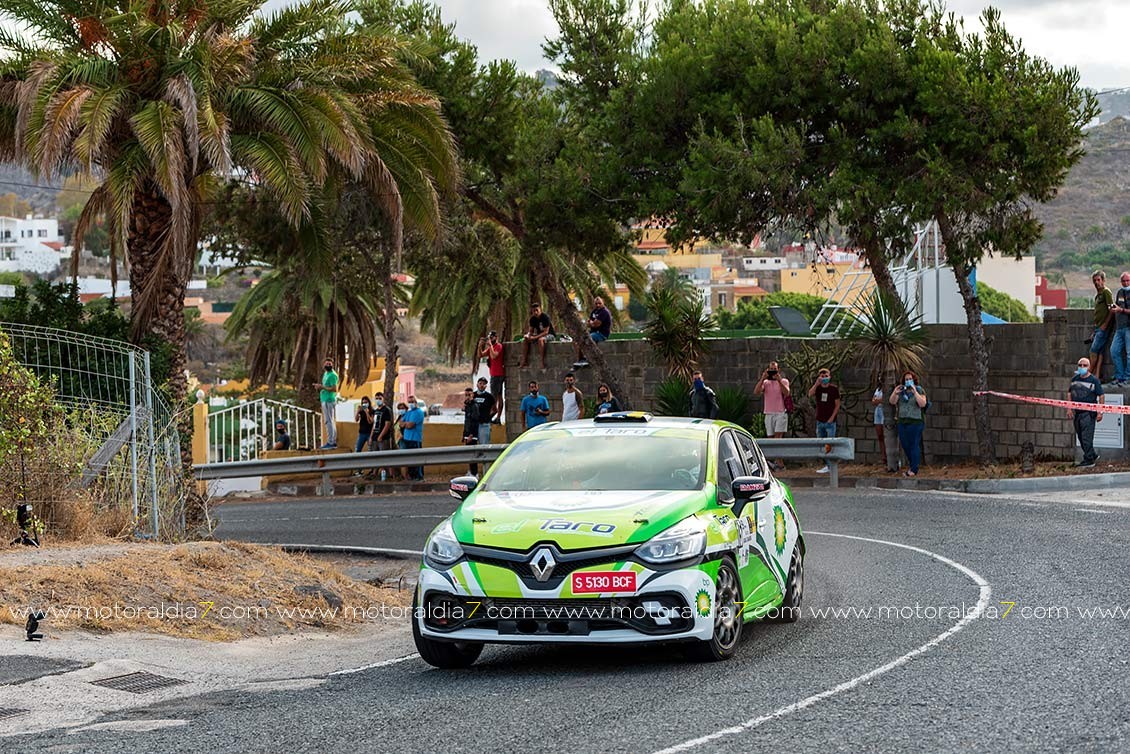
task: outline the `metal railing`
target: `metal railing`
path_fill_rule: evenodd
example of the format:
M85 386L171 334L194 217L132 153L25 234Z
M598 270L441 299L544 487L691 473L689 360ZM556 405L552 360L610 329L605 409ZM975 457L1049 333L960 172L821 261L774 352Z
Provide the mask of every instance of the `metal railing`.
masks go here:
M322 494L332 494L331 472L341 471L456 464L487 463L495 461L507 449L505 444L456 446L420 449L354 453L332 453L294 457L203 464L194 466L195 479L202 481L294 474L322 474Z
M889 270L896 289L908 312L914 317L922 316L924 293L924 271L939 270L946 266L945 254L936 220L915 229L915 241L911 249L899 260L893 260ZM837 337L851 320L849 314L856 302L869 296L876 285L871 269L862 266L862 256L858 267L843 274L812 322L811 331L819 337ZM940 277L934 274L935 306L940 295Z
M259 399L252 401L246 401L208 414L207 442L209 463L219 463L258 460L263 450L269 449L273 444L275 422L282 418L287 422L292 450L313 450L321 445L322 416L317 412L290 404L268 399Z
M338 453L237 462L201 464L194 467L195 478L200 481L279 475L319 473L323 475L323 489L330 489L329 476L332 472L362 469L367 470L384 468L493 462L509 447L504 444L491 444L355 453ZM766 457L776 459L816 459L825 461L830 469L829 480L832 487L838 486L838 463L855 459L855 442L853 438L782 438L760 439L756 441Z
M835 438L775 438L757 439L757 444L767 459L814 459L823 460L829 467L829 485L833 488L838 487L839 475L838 465L840 461L850 461L855 459L855 439L846 437Z
M149 353L126 342L95 337L75 332L20 324L0 323L10 342L15 359L53 389L56 402L64 408L66 420L58 435L74 446L67 453L41 448L41 453L55 453L61 458L37 466L38 479L31 480L35 495L28 498L38 514L69 516L61 505L74 488L91 496L98 509L128 509L136 532L149 537L175 536L184 531L185 493L181 471L181 449L175 414L166 399L153 383ZM72 461L81 469L76 474L71 466Z

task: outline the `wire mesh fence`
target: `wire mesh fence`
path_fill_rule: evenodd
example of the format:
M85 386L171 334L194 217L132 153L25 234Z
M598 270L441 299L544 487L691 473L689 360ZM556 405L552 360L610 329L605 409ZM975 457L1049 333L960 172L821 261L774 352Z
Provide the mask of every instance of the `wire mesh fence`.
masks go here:
M92 506L92 515L120 521L122 530L157 538L174 538L184 532L186 489L181 467L180 441L175 413L151 379L149 353L128 343L50 328L0 323L0 330L7 335L15 361L34 373L44 385L49 385L61 410L61 426L54 429L66 441L19 454L4 472L45 523L48 531L67 529L79 500Z

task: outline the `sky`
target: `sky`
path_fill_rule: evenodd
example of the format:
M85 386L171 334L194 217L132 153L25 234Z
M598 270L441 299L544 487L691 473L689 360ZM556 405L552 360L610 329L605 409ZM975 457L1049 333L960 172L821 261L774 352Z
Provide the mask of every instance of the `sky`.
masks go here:
M974 21L989 4L1000 8L1006 28L1014 35L1022 39L1027 50L1059 66L1071 65L1079 69L1083 85L1101 90L1130 86L1130 55L1126 54L1126 36L1130 26L1130 0L998 0L990 4L982 0L948 0L948 10L966 18L967 29L979 28ZM542 56L540 45L545 38L556 34L556 26L545 0L436 0L443 10L445 19L456 22L459 35L477 44L482 59L510 58L526 71L552 67Z

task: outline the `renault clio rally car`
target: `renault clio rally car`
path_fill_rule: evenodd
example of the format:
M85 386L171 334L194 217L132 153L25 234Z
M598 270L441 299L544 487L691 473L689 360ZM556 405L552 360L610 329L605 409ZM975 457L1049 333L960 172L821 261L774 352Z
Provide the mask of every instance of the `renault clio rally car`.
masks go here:
M414 602L413 635L422 659L439 668L467 667L477 659L485 643L625 643L682 642L692 657L703 661L728 659L737 649L744 623L761 618L789 622L798 618L803 589L804 542L789 488L773 477L752 436L736 425L719 421L655 417L639 412L620 412L591 419L541 425L526 432L510 445L480 481L471 476L453 479L450 493L463 501L453 515L436 527L427 540Z

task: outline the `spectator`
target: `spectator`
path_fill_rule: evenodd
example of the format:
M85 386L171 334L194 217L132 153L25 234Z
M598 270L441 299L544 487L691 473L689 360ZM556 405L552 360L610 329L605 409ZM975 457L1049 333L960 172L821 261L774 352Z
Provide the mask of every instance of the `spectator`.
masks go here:
M786 399L791 403L791 392L789 380L780 373L778 362L771 361L761 375L755 390L755 396L764 395L763 411L766 436L770 438L783 438L788 428L789 415ZM782 459L777 459L775 463L770 463L774 470L785 469Z
M566 374L564 379L565 385L565 390L562 395L562 401L563 405L562 414L562 421L569 421L583 419L585 414L584 397L581 391L575 387L575 375L571 372Z
M837 419L841 404L841 398L839 388L831 382L831 373L827 368L819 369L817 380L809 390L808 395L815 402L816 432L817 438L835 438L837 433ZM829 468L826 461L822 468L818 469L816 473L829 473ZM830 450L829 446L825 446L825 451Z
M598 396L596 412L598 416L604 414L619 412L623 410L620 403L617 398L613 395L611 390L607 384L601 383L598 388Z
M288 431L288 426L286 420L280 418L275 423L275 431L276 433L275 440L272 446L272 450L289 450L291 445L291 438Z
M590 337L594 344L607 341L611 334L612 316L610 310L606 307L602 298L598 296L593 299L593 308L587 323ZM590 366L582 351L583 339L577 342L577 360L574 364L574 368Z
M407 410L400 418L398 423L402 429L401 448L406 449L418 449L422 447L423 433L423 426L425 419L424 411L419 408L415 396L411 394L408 398ZM424 477L423 466L406 469L406 475L411 480L422 480Z
M1075 432L1083 452L1082 461L1074 465L1079 468L1093 468L1099 456L1094 449L1093 442L1096 422L1101 421L1103 416L1100 412L1082 409L1078 410L1068 409L1068 417L1072 419ZM1069 386L1068 400L1079 403L1103 405L1105 400L1102 384L1098 378L1090 372L1090 360L1082 357L1077 363L1077 368Z
M370 443L374 426L374 415L369 397L363 397L360 402L359 406L355 413L355 419L358 423L358 436L355 446L355 453L360 452Z
M375 451L386 451L391 449L394 432L393 425L393 418L391 408L385 405L383 392L377 392L374 397L375 406L373 410L374 419L371 440L371 449Z
M539 384L531 379L529 383L529 394L523 397L520 408L525 418L526 428L529 429L547 422L550 411L548 400L545 396L539 395Z
M531 314L528 331L524 337L524 347L522 360L519 366L524 367L528 366L530 346L536 342L541 357L542 369L546 368L546 343L554 341L556 336L550 320L547 314L543 313L540 304L534 303L531 307Z
M478 444L479 408L474 399L474 391L469 387L464 390L464 412L463 445L473 445ZM472 461L469 465L469 474L478 476L478 465Z
M487 445L491 440L491 418L494 412L495 396L487 390L487 378L480 377L477 381L477 390L473 395L473 399L476 406L478 425L476 429L477 443Z
M394 428L392 411L390 407L385 405L383 392L377 392L374 397L375 406L373 410L374 421L370 446L372 451L386 451L391 450L393 437L395 433ZM379 472L383 482L387 473L383 467Z
M926 392L918 383L916 375L908 370L903 376L903 384L897 385L890 398L890 404L897 407L897 422L900 445L906 455L909 467L903 474L909 478L917 475L919 468L925 411L927 404Z
M492 417L493 423L500 424L502 420L505 379L505 368L503 346L499 341L496 331L490 331L485 346L480 342L479 358L487 358L490 380L489 391L494 398L494 405Z
M1110 334L1109 330L1114 314L1114 299L1112 293L1106 286L1105 282L1106 276L1102 270L1096 270L1092 276L1092 281L1096 291L1093 323L1094 327L1090 348L1090 355L1091 373L1100 380L1103 362L1103 354L1108 343Z
M884 392L880 382L873 395L871 403L875 407L874 411L873 422L881 456L884 465L887 465L887 454L885 438L885 430L884 426L885 416L883 408ZM894 471L896 470L888 467L888 471Z
M1120 280L1121 286L1115 294L1114 309L1115 317L1115 328L1111 348L1111 356L1115 371L1113 382L1119 387L1124 387L1130 380L1130 272L1124 271L1121 275Z
M692 374L692 388L690 392L690 417L714 420L718 417L719 408L715 392L705 385L702 372L696 369Z
M399 449L405 449L403 434L404 430L402 420L408 410L408 404L402 401L396 405L397 413L397 417L394 421L393 433L400 436L395 438L396 446ZM393 478L399 480L407 478L407 470L401 467L393 468Z
M336 409L339 381L339 377L334 368L334 360L328 356L324 361L324 373L321 383L314 383L314 387L320 388L320 401L322 408L324 431L326 442L320 449L325 450L337 448Z

